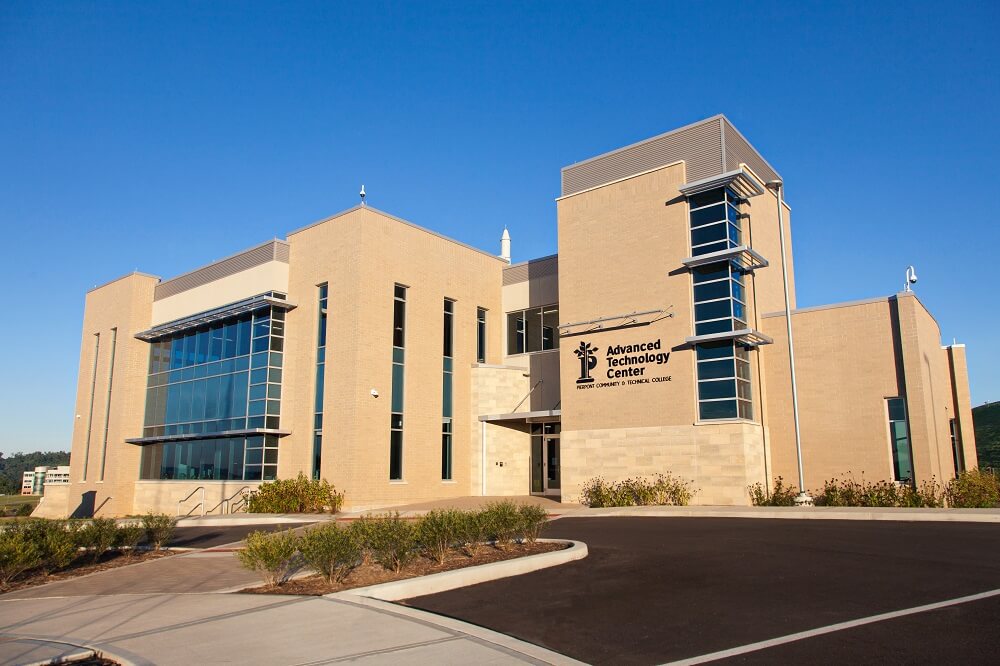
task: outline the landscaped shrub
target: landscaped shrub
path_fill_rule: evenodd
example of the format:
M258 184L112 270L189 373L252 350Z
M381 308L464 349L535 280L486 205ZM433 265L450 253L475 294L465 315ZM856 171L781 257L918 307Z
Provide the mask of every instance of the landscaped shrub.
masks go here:
M483 543L487 538L488 527L487 522L488 517L485 511L463 511L460 515L458 528L459 534L459 542L462 548L469 557L474 557L478 554Z
M523 521L517 505L510 501L502 501L488 504L483 512L484 520L487 530L487 538L493 541L497 548L503 550L514 541L523 537Z
M861 479L846 478L826 480L820 491L814 493L813 501L816 506L839 507L861 507L884 508L913 507L939 507L943 505L943 494L939 484L933 479L923 482L918 486L906 483L901 484L891 481L883 480L872 482Z
M945 492L949 506L956 508L992 508L1000 505L1000 481L996 475L990 472L977 469L964 471L948 483Z
M6 529L0 533L0 584L6 585L24 572L39 566L42 562L42 556L39 548L27 531L19 529Z
M295 479L278 480L262 484L257 490L244 492L247 513L319 513L326 512L335 513L339 511L342 505L344 496L325 480L308 479L301 471Z
M349 529L339 528L333 522L322 526L307 530L299 542L299 548L305 564L317 571L331 584L340 581L360 563L362 549Z
M691 488L691 482L681 480L669 474L656 474L654 479L632 478L616 482L607 482L601 477L592 478L583 485L581 496L582 502L592 508L661 505L687 505L696 491Z
M79 553L76 524L64 521L35 519L11 523L5 532L19 531L36 547L39 559L37 566L39 570L47 575L57 570L69 566Z
M522 524L522 538L532 544L536 542L542 528L547 520L547 511L542 507L534 505L524 504L519 507L519 512Z
M146 536L146 529L140 524L128 523L119 525L116 535L115 547L124 554L125 558L132 558L136 552L138 545Z
M157 551L161 549L163 545L169 541L173 534L176 524L176 518L163 514L157 514L149 513L142 516L141 523L148 545Z
M114 547L117 535L117 525L115 520L110 518L94 518L80 530L77 534L80 545L91 554L93 562L97 562L103 554Z
M754 506L795 506L794 500L798 493L798 489L793 486L785 486L783 477L778 476L773 483L773 487L770 492L761 483L756 483L748 487L751 501Z
M27 503L18 506L15 515L19 517L27 517L31 515L36 505Z
M363 515L352 522L348 528L355 542L359 547L361 551L361 565L370 565L373 559L373 546L375 530L374 524L375 520L372 516Z
M298 551L300 539L290 530L272 533L260 531L252 532L245 538L245 548L237 552L237 557L245 568L259 572L268 588L284 583L299 565Z
M417 543L417 535L415 526L401 518L398 512L374 517L370 524L369 544L374 560L387 569L398 573L402 566L409 562L415 554L415 550Z
M462 540L462 532L463 512L455 510L432 510L418 521L416 528L419 545L426 555L440 564L444 562L449 551Z

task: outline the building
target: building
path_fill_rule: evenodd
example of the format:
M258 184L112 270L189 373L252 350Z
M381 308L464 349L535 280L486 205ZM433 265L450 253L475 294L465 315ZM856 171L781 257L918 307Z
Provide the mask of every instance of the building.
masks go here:
M21 495L43 495L46 485L55 484L68 484L70 477L70 466L41 466L35 467L33 471L23 471L22 482Z
M781 177L724 116L717 116L562 169L562 195L557 199L558 255L512 264L507 230L497 257L363 204L171 280L136 272L92 290L86 296L67 513L224 512L260 482L303 474L327 479L345 492L349 508L376 507L459 496L544 494L575 502L588 478L614 479L668 472L694 481L698 504L747 504L750 484L797 479L785 324L782 247L784 241L796 348L806 488L834 476L863 473L867 479L943 480L976 463L964 347L941 347L938 324L911 291L868 301L795 309L789 209L766 184Z

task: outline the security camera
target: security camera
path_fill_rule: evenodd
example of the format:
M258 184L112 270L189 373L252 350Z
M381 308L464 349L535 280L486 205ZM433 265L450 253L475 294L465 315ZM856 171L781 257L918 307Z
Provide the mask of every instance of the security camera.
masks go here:
M373 388L374 389L371 389L370 393L372 397L377 398L379 397L379 393L378 390Z
M916 284L918 279L914 267L911 265L907 267L905 277L906 275L906 281L904 284L904 292L910 292L911 290L910 285Z

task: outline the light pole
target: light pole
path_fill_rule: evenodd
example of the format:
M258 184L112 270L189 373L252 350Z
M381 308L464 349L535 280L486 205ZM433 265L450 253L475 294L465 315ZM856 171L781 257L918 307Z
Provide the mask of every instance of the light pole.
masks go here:
M787 331L794 428L798 469L799 493L795 499L796 505L800 506L813 504L812 497L805 491L798 402L790 302L783 216L782 180L772 180L767 183L767 187L775 194L777 202L780 251L781 257L785 307L785 315Z

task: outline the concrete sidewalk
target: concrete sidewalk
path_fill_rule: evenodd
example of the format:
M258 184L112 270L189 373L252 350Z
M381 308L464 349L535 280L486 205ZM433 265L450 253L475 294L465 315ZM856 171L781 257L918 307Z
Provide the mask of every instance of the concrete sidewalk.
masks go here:
M530 644L480 628L420 611L373 600L350 601L325 597L298 597L275 595L214 594L141 594L33 599L0 598L0 663L15 665L29 663L25 640L54 641L91 650L124 664L169 666L211 663L312 665L349 661L365 664L430 663L439 664L574 664L578 662Z

